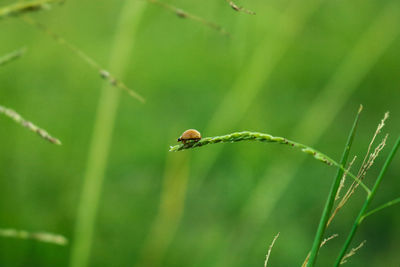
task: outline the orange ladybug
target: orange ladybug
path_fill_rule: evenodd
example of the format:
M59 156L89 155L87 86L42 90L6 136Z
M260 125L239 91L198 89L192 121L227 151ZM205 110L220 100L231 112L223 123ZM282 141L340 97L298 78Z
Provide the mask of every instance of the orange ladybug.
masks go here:
M187 141L192 141L190 140L197 141L201 140L201 136L200 132L194 129L190 129L188 130L187 130L179 137L177 141L179 142L183 142L181 143L186 144Z

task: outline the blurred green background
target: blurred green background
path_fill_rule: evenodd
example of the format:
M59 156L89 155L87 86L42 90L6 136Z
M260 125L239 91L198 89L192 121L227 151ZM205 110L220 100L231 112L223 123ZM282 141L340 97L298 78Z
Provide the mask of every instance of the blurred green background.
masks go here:
M241 1L236 3L257 12L255 16L234 12L225 1L195 1L173 0L167 2L223 26L230 34L229 38L195 21L180 19L161 7L141 0L85 1L70 1L49 11L32 14L35 18L74 44L108 68L120 15L131 1L145 6L137 31L124 32L124 39L133 43L126 71L118 77L146 98L145 105L121 91L112 138L105 167L105 175L93 228L89 266L263 266L268 247L276 233L281 232L270 257L269 266L300 266L309 251L335 171L306 155L277 144L244 143L223 144L177 153L168 153L169 148L184 130L195 127L205 136L214 136L242 130L258 131L286 137L312 146L338 160L357 109L361 103L364 108L352 155L358 155L358 167L377 125L387 110L392 113L383 132L390 133L388 145L367 175L366 184L372 183L400 129L400 23L400 5L398 1L355 0L351 1L294 0L284 1ZM63 145L59 147L47 143L4 116L0 117L0 227L60 233L71 239L66 248L29 240L0 238L0 266L70 266L71 254L77 237L74 233L91 143L101 89L104 85L97 72L66 48L15 16L0 21L0 56L25 45L29 50L21 59L0 68L0 104L14 109L62 140ZM348 266L399 266L400 214L397 205L364 220L351 247L367 239L366 245L349 260ZM338 233L339 237L331 241L320 252L318 266L331 266L366 195L360 189L336 218L326 235ZM396 156L373 203L373 207L399 196L400 157ZM1 7L14 1L1 1Z

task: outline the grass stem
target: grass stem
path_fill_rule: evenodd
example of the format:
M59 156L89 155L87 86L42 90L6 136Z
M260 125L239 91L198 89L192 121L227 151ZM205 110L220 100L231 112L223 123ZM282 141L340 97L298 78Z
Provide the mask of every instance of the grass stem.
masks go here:
M342 260L346 253L350 244L353 239L356 232L359 226L368 213L366 212L376 193L379 187L383 177L386 172L388 167L392 161L394 156L396 153L400 145L400 135L397 140L385 162L376 180L371 192L366 199L357 217L347 238L335 262L335 266L339 266L341 264Z
M169 151L173 152L204 146L209 144L224 143L230 143L242 141L251 141L270 142L288 145L299 149L303 152L312 155L316 159L328 165L338 167L341 171L341 173L345 172L350 176L365 189L365 190L369 195L370 191L369 188L364 184L354 175L346 170L343 165L338 163L326 155L310 147L303 144L292 141L282 137L277 137L267 134L256 132L242 131L244 132L237 132L221 136L203 138L199 141L191 141L175 146L171 146Z
M0 114L3 114L8 117L15 121L17 123L21 125L31 131L38 134L41 138L45 139L45 140L57 145L61 145L62 144L60 140L52 136L45 130L37 126L31 122L25 119L19 114L15 111L13 110L0 105Z
M400 197L399 197L384 204L368 212L362 216L361 221L365 219L367 217L374 214L375 213L389 207L394 205L400 203Z
M191 20L196 21L208 27L217 31L223 35L229 35L227 31L221 26L213 22L207 20L203 18L185 11L172 5L166 3L162 1L156 0L147 0L147 2L157 5L175 14L179 17L185 19L187 19L186 18Z
M119 102L120 92L107 85L102 88L97 110L93 134L89 151L88 160L83 182L83 186L81 194L81 199L78 206L78 214L75 227L74 239L72 249L70 263L70 267L84 267L88 265L95 224L95 220L100 199L101 191L106 169L109 150L111 143L115 119ZM135 43L138 26L145 7L145 3L140 1L127 1L122 8L116 29L116 34L110 60L110 68L121 76L132 62L129 62L129 56Z
M309 259L306 266L314 266L316 261L321 242L322 242L324 234L326 229L330 214L332 210L337 192L339 188L341 179L343 175L343 168L338 168L337 172L336 177L331 187L331 189L323 211L314 241L312 247ZM358 124L359 116L362 110L362 105L357 114L347 140L340 164L341 166L345 166L347 162L348 156L353 142L356 129Z

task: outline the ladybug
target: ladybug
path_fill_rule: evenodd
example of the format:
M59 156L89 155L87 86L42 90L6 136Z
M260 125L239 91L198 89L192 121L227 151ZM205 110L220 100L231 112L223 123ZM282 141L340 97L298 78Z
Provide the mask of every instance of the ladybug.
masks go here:
M201 140L201 136L200 132L194 129L190 129L188 130L187 130L179 137L177 141L179 142L183 142L181 143L186 144L187 141L192 141L192 140L197 142L197 141Z

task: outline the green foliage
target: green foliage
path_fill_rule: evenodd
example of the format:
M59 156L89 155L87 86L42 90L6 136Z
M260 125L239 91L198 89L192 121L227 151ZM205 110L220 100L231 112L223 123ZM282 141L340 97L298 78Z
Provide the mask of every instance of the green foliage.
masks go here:
M336 267L343 263L343 259L356 232L359 226L368 213L367 214L367 210L370 204L374 198L380 185L383 178L386 173L387 169L391 163L400 145L400 135L395 143L384 164L375 182L371 192L367 197L357 217L354 222L351 230L345 242L335 263ZM383 205L383 207L388 207L396 203L396 200L393 201Z
M338 159L353 110L361 102L367 107L364 121L360 126L352 150L355 155L360 155L382 111L389 110L394 114L389 133L400 132L398 120L400 92L398 88L399 37L399 4L397 0L360 2L336 2L315 0L266 2L262 1L221 1L189 2L181 0L161 1L70 1L50 12L31 12L46 9L49 5L38 8L4 9L23 3L40 3L36 1L4 0L1 5L1 54L23 45L30 50L17 64L2 65L0 69L0 102L45 125L62 137L64 145L58 149L28 135L7 118L0 119L0 227L62 233L72 241L68 247L53 246L32 240L0 239L0 266L67 266L71 264L94 266L262 266L271 239L277 232L281 233L269 259L269 266L298 266L308 254L333 169L279 146L267 145L271 140L214 146L178 153L169 153L164 149L185 129L195 127L208 136L245 129L282 133L289 138L319 149ZM390 266L396 263L400 219L397 207L399 187L395 180L400 170L398 164L391 164L374 200L379 203L394 199L364 214L367 223L357 229L356 239L369 240L350 260L354 266ZM330 266L337 256L359 204L365 194L355 194L326 232L326 237L338 232L339 237L327 243L318 253L318 265ZM133 3L149 4L141 16L128 16L126 30L121 30L120 10ZM142 105L123 94L121 101L107 98L119 93L123 82L126 87L135 89L146 97L146 104ZM379 159L363 182L369 186L370 179L379 175ZM99 77L112 86L104 95ZM379 217L367 216L390 205ZM128 23L140 18L140 24L131 28ZM312 155L315 150L296 147ZM258 15L248 15L242 5ZM13 14L22 19L7 19Z

